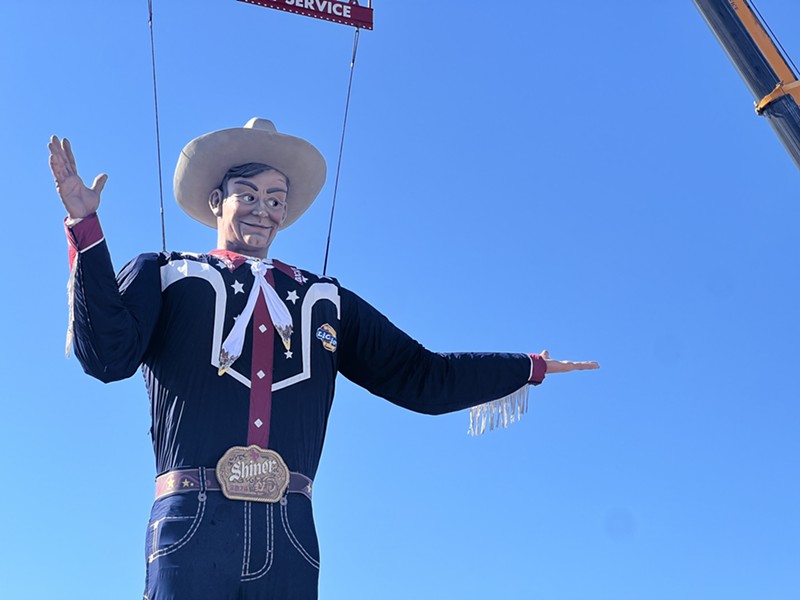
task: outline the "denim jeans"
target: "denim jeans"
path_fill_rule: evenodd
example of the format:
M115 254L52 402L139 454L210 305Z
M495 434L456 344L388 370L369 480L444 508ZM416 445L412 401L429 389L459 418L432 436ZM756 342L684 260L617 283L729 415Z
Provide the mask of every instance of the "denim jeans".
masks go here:
M218 491L199 491L173 494L157 500L153 506L146 536L147 572L144 600L304 600L317 598L319 563L319 552L310 499L300 494L288 494L278 503L272 504L256 502L229 500Z

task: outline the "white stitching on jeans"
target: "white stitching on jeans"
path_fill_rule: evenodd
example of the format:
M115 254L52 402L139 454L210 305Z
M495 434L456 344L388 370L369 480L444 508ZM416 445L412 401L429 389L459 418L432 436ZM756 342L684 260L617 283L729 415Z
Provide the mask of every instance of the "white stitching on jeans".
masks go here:
M206 503L205 500L198 500L198 506L196 514L192 523L189 529L182 538L168 547L151 554L147 561L150 563L154 562L158 558L162 557L176 551L190 541L198 530L203 518Z
M319 561L315 560L302 546L295 536L288 522L288 518L286 506L285 504L281 504L281 517L283 526L288 538L291 543L298 551L311 565L317 569L319 569Z
M196 518L196 514L194 517L190 516L166 516L156 520L149 526L153 529L151 548L151 554L157 552L158 544L160 537L161 525L163 521L172 520L191 520Z
M251 530L250 519L251 502L245 500L243 511L244 515L243 519L244 523L244 532L243 536L244 542L243 557L242 572L242 576L246 575L249 569L250 539Z
M268 517L265 519L267 531L267 545L266 552L267 556L265 564L257 571L251 574L247 577L243 576L241 580L243 582L256 580L264 576L271 568L274 556L273 519L272 505L268 505L266 509L268 513Z
M158 558L168 555L178 550L191 540L197 532L202 521L205 509L207 497L206 492L206 485L205 470L202 466L199 471L201 491L198 494L198 505L194 520L188 530L181 539L166 548L153 553L148 558L148 564L153 562Z

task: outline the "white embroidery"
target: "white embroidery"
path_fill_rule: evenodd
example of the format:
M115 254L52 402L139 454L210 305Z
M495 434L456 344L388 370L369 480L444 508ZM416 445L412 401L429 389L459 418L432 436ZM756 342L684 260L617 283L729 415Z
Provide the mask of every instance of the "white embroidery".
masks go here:
M210 364L216 368L220 367L219 354L222 343L227 297L226 285L220 272L215 270L204 270L201 262L189 260L174 260L161 268L161 282L162 292L174 283L188 277L194 277L205 281L214 289L215 297ZM312 309L319 300L327 300L333 303L337 312L337 319L341 318L340 298L337 286L331 283L314 283L308 289L302 301L300 330L302 349L301 358L302 372L282 380L272 382L272 392L277 391L311 378ZM225 373L247 387L251 386L251 380L232 366L227 369Z

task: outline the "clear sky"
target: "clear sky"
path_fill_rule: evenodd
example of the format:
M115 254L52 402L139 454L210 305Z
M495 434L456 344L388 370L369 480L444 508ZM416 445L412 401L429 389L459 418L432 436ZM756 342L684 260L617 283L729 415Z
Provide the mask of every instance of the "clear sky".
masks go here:
M532 392L528 416L507 430L470 439L466 412L433 418L406 412L340 379L313 499L322 554L321 599L494 598L554 600L791 600L800 597L800 412L798 387L800 174L765 121L754 114L752 97L690 0L662 2L375 0L375 31L361 33L329 271L433 350L550 351L555 358L601 361L601 371L552 376ZM100 214L116 266L161 246L147 1L3 2L0 44L0 159L5 177L6 275L2 283L0 452L5 462L0 527L3 598L140 598L144 579L144 533L152 499L154 468L148 433L149 410L141 377L106 386L84 375L76 359L65 360L67 258L61 207L48 169L46 143L51 133L71 138L83 178L108 173ZM272 245L273 257L321 272L354 30L229 0L154 1L168 248L191 251L212 250L216 235L180 212L172 196L172 172L181 147L198 135L265 116L281 130L311 140L327 157L331 175L314 207ZM794 0L761 0L759 7L791 55L800 59L800 4Z

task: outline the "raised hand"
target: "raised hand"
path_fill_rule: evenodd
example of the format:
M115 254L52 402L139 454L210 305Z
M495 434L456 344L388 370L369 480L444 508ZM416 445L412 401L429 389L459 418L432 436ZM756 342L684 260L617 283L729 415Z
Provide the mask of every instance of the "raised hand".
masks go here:
M69 141L65 138L61 142L56 136L52 136L48 146L50 151L49 162L51 170L55 179L57 191L70 218L83 218L96 212L100 201L100 194L108 178L106 174L97 175L91 188L87 188L78 174L75 159Z
M547 374L568 372L578 370L586 370L599 369L600 365L596 362L583 362L561 361L551 359L548 350L543 350L540 355L547 362Z

